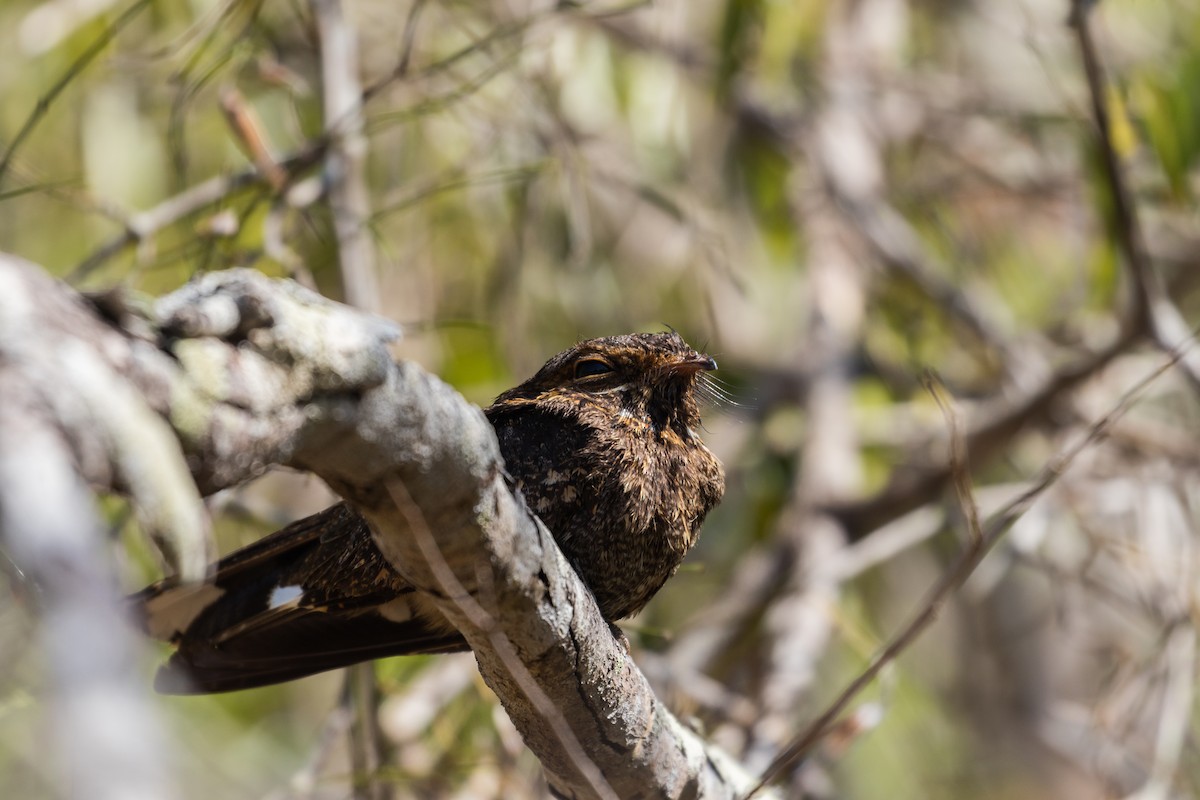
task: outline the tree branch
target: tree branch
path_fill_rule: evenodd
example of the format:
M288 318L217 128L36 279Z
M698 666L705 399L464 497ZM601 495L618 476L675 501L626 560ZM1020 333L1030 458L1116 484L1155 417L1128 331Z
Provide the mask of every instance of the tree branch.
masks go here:
M1089 20L1092 3L1081 0L1072 0L1069 21L1076 35L1087 84L1096 129L1097 143L1113 205L1111 223L1117 243L1124 257L1133 288L1133 308L1127 319L1127 326L1145 329L1161 350L1170 352L1190 341L1194 334L1179 309L1174 305L1150 258L1135 199L1124 174L1112 135L1103 64L1091 32ZM1200 389L1200 354L1186 350L1180 364L1194 389Z
M0 276L53 298L71 313L60 325L104 331L90 357L119 372L159 415L172 423L197 485L205 493L240 482L277 463L310 470L321 476L368 517L383 553L458 626L473 648L481 671L562 796L586 798L615 796L724 798L742 795L753 781L740 767L678 722L653 694L644 676L610 631L586 588L567 564L554 541L508 485L493 432L482 413L445 384L414 365L393 363L386 348L396 329L385 321L331 302L293 284L241 269L208 275L158 302L149 324L152 335L135 336L97 318L64 287L25 262L0 259ZM76 450L89 447L87 430L71 432ZM64 377L52 372L36 378L52 385ZM124 489L112 479L92 482Z
M358 77L357 41L352 27L347 24L340 0L311 0L310 4L320 39L323 99L327 134L330 138L330 147L325 164L338 247L344 296L349 305L371 311L378 310L379 286L374 266L374 256L367 223L371 216L366 174L367 142L363 132L363 92Z
M64 293L45 295L41 290L55 285L24 262L0 256L0 541L25 575L38 586L39 635L48 665L56 723L53 727L58 796L86 798L178 797L166 772L161 723L137 680L137 642L124 617L87 481L124 486L143 499L147 517L179 523L177 561L186 573L198 578L207 558L203 550L192 552L188 545L204 542L198 515L189 519L186 506L189 492L198 510L199 496L181 466L177 445L164 446L162 423L95 352L111 343L98 320L86 318L82 304ZM129 446L145 446L144 458L165 458L159 472L144 473L132 468ZM75 314L85 322L71 335L63 325ZM184 512L178 515L159 513L168 507ZM176 482L182 474L186 488Z

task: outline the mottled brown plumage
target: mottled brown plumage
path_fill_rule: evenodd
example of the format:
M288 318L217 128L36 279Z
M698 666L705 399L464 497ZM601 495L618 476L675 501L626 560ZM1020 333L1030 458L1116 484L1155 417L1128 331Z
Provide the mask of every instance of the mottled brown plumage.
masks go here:
M494 427L508 473L594 595L605 618L618 621L639 611L675 571L695 541L704 517L722 496L724 484L722 467L696 434L700 421L695 391L702 372L716 368L714 360L693 350L674 332L589 339L553 357L533 378L501 395L484 411ZM219 691L268 684L387 655L453 651L466 644L397 573L376 548L364 520L342 503L282 530L220 561L211 584L183 587L168 579L137 595L149 633L178 644L178 650L160 675L159 688L166 691Z
M551 359L531 380L499 396L486 412L496 431L506 464L533 509L553 533L561 549L594 593L601 611L610 620L622 619L639 611L674 572L695 541L705 515L720 499L725 488L722 467L696 434L700 419L694 389L699 371L716 368L713 359L694 352L676 333L631 335L588 341ZM579 370L596 374L577 376Z

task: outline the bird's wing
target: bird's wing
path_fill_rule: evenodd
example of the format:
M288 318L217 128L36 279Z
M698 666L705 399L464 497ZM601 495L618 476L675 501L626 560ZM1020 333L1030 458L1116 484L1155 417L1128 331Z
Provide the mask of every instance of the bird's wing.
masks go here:
M272 684L375 658L403 654L452 652L467 649L464 641L392 567L376 548L365 520L341 503L268 536L220 560L208 582L182 585L170 577L147 588L131 598L144 627L152 636L174 643L178 648L156 678L158 691L175 694L220 692Z

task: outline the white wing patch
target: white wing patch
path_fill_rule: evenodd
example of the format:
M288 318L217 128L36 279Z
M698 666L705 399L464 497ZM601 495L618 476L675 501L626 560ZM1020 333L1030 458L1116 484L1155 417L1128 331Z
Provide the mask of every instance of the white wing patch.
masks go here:
M299 599L303 594L303 590L301 586L297 585L277 586L271 593L268 603L268 609L276 609L293 602Z
M408 597L399 597L391 601L378 607L378 613L386 619L392 622L406 622L414 618L413 609Z

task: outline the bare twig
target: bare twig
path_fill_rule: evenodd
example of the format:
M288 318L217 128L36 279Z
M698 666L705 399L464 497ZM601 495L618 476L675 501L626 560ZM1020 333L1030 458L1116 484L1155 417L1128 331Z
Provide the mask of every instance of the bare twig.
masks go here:
M346 710L350 723L347 728L352 772L351 787L355 800L386 800L392 795L388 784L378 778L383 762L382 742L379 735L378 718L379 697L373 661L350 666L344 670L345 678L340 706Z
M370 101L395 81L405 78L412 74L420 76L431 76L445 71L461 61L497 43L522 34L538 21L556 12L552 8L496 27L484 36L475 41L471 42L442 59L414 73L410 69L411 54L407 50L403 52L397 64L389 74L368 85L363 92L362 99L364 103ZM411 22L416 17L410 17Z
M872 660L865 670L849 684L816 720L780 754L764 772L757 786L747 795L747 799L782 775L805 756L827 733L852 700L871 683L883 668L911 645L920 634L936 620L952 592L962 585L983 558L1009 529L1049 487L1057 481L1079 454L1103 437L1112 423L1122 416L1150 385L1178 362L1183 353L1175 351L1165 363L1134 385L1106 415L1091 426L1086 436L1048 462L1030 488L994 515L984 527L982 537L970 541L950 568L933 588L915 615Z
M954 487L966 520L968 532L971 537L971 545L977 546L982 535L978 506L973 493L968 465L968 456L961 415L958 411L953 399L946 391L944 385L933 374L927 374L925 380L926 387L944 415L950 434L950 466Z
M1125 323L1136 329L1146 329L1160 348L1168 352L1180 347L1191 338L1192 332L1179 310L1171 301L1164 285L1149 257L1135 200L1126 180L1112 136L1104 70L1089 24L1090 14L1094 4L1091 0L1071 0L1070 23L1076 34L1088 86L1100 153L1113 204L1112 222L1118 243L1124 254L1133 287L1134 308ZM1194 389L1200 390L1200 353L1189 349L1179 362Z
M286 173L275 160L262 125L253 109L246 101L244 96L235 88L230 87L222 92L220 98L220 107L234 135L235 142L250 159L272 190L277 193L283 190L287 178Z
M1191 713L1195 692L1195 679L1197 632L1190 620L1182 619L1175 624L1169 634L1164 651L1165 669L1166 674L1149 781L1133 796L1133 800L1163 800L1170 797L1189 734Z
M1022 391L1014 389L1014 397L1001 396L1000 400L981 409L966 432L966 443L972 467L985 463L1010 444L1014 435L1047 416L1057 401L1110 363L1142 337L1137 332L1126 332L1123 336L1103 348L1059 369L1036 385ZM909 463L897 466L887 487L868 499L831 504L829 511L845 524L852 540L860 538L881 525L937 499L953 476L948 462L934 465Z
M150 0L137 0L101 32L99 36L82 52L48 91L38 99L34 109L26 119L21 128L13 138L0 161L0 181L2 181L16 153L19 148L49 110L51 105L62 91L87 68L90 63L105 49L110 42L150 4Z
M425 7L425 0L414 0L409 9L408 15L405 23L401 53L393 72L393 79L401 79L408 74L413 54L415 49L416 35L421 13ZM367 91L363 92L364 103L368 96Z
M909 512L886 524L840 551L831 568L840 581L848 580L875 566L888 562L899 553L929 539L942 529L945 521L945 514L938 508L930 504Z
M370 233L366 225L371 215L366 177L367 142L362 132L363 93L358 76L357 44L353 30L346 20L340 0L311 0L310 5L313 11L321 47L322 84L326 130L330 143L325 165L330 205L337 237L344 297L349 304L371 312L379 309L379 285Z
M232 174L218 176L191 187L147 210L133 215L129 218L123 232L98 248L72 270L68 277L69 282L75 283L83 280L95 270L126 249L147 239L174 223L228 198L238 191L247 187L266 185L266 180L258 168L254 167ZM308 143L305 147L279 163L290 177L300 174L318 162L326 149L326 139L320 138Z

